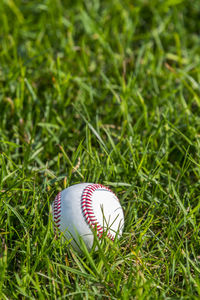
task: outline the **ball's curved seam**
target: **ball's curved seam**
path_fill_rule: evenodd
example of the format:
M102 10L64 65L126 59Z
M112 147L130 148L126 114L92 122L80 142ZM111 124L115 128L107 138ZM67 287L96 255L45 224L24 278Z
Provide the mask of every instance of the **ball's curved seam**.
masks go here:
M53 205L53 219L55 223L55 224L58 228L60 227L61 215L61 191L55 198Z
M115 194L108 188L100 184L91 184L87 186L86 187L83 191L81 198L81 207L83 215L88 225L94 229L98 230L97 231L97 235L100 239L102 237L104 230L100 223L98 221L94 213L92 206L92 196L95 191L99 189L103 189L108 191L112 193L116 198L119 201ZM107 233L107 237L111 239L112 240L114 240L115 236L109 231Z

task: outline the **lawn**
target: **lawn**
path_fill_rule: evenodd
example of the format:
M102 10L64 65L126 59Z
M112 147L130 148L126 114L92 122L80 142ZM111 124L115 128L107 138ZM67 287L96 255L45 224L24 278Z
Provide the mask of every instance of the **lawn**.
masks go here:
M190 299L200 299L200 116L200 9L199 0L190 1L186 0L109 0L74 1L50 0L0 0L0 214L0 299ZM104 238L97 251L77 253L53 231L51 204L58 192L71 185L83 182L103 183L117 194L124 211L125 225L122 237L114 243Z

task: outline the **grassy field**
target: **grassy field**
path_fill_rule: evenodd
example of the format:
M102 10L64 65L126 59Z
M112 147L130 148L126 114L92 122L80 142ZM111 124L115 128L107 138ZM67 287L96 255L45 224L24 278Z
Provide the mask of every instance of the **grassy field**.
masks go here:
M1 0L0 5L0 212L0 299L200 299L200 87L200 8L199 1L175 0L143 0L139 1L119 0L64 1L60 0ZM125 214L125 226L122 238L114 243L104 240L98 251L79 255L54 235L50 211L51 203L58 192L70 185L82 182L101 183L111 188L119 198Z

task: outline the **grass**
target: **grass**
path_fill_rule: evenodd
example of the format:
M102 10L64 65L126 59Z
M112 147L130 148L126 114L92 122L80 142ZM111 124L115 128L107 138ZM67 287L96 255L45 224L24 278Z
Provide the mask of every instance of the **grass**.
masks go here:
M37 1L3 0L0 4L0 197L0 294L2 299L200 299L200 217L199 213L200 207L200 78L199 1L174 0L132 1L113 0L109 1L72 1L50 0ZM108 186L118 195L125 214L125 227L123 237L113 244L105 240L96 253L84 251L84 255L80 256L58 237L54 236L50 214L50 206L56 194L66 187L79 182L97 182Z

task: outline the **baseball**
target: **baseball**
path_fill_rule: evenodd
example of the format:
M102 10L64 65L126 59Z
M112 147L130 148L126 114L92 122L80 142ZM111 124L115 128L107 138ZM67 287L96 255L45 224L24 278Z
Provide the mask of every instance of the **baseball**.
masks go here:
M94 237L94 230L96 231L99 240L104 232L112 240L114 241L116 234L119 238L122 234L124 223L124 216L122 208L116 195L108 188L100 184L88 183L81 183L69 187L60 192L56 197L52 205L53 220L55 225L76 250L80 251L80 236L90 252L93 245Z

